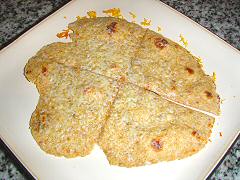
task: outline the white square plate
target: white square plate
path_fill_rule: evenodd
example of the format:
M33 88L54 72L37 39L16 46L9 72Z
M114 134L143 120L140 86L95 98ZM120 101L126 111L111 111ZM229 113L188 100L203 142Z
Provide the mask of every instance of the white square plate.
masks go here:
M0 135L2 139L30 172L36 177L42 179L112 179L116 180L137 179L197 179L206 177L219 160L238 134L240 125L240 53L235 49L208 31L186 17L158 1L152 0L123 0L119 1L101 0L80 0L78 1L72 1L27 32L7 47L0 52ZM29 120L38 100L39 95L34 85L26 80L23 74L23 70L27 60L37 52L42 46L55 41L67 41L56 38L56 33L66 28L68 23L75 20L77 15L85 15L88 10L96 10L99 16L103 15L102 10L114 7L120 8L127 19L131 20L130 16L127 12L133 12L137 14L137 22L141 22L144 17L152 20L152 24L151 29L156 30L157 26L161 26L164 35L176 41L179 41L179 34L182 33L189 42L189 49L192 53L202 57L204 63L204 67L207 73L217 72L217 90L221 97L225 99L222 105L222 114L216 121L210 143L202 150L197 154L185 159L169 162L163 162L153 165L128 169L109 165L103 153L97 146L89 156L82 158L81 157L72 159L58 158L47 154L40 150L31 135L29 128ZM219 132L223 132L223 137L220 137Z

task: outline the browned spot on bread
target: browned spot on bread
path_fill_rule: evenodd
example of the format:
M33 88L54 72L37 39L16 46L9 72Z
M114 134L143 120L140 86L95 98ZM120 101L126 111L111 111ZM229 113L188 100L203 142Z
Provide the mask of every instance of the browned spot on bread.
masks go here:
M89 94L94 92L95 88L93 87L88 87L83 90L84 94Z
M186 67L185 70L187 70L189 74L192 74L190 75L194 74L194 70L188 67Z
M210 128L214 127L213 126L213 125L210 121L208 124L209 129Z
M45 76L47 72L47 69L44 65L42 68L42 72Z
M26 73L27 74L31 73L32 71L31 70L27 70Z
M155 46L158 48L162 49L168 45L168 41L162 38L156 38L154 41Z
M120 82L126 82L126 77L125 76L121 76L119 79Z
M174 86L170 89L174 91L176 90L176 86Z
M192 131L192 135L194 136L197 135L197 131Z
M156 151L159 151L163 149L163 141L162 143L160 139L153 139L151 143L152 148Z
M212 93L208 91L203 92L206 94L207 98L209 98L209 99L213 97Z
M43 115L42 118L42 123L45 124L46 120L46 115Z
M195 131L192 131L192 134L195 138L196 136L196 139L200 140L198 141L202 141L206 140L202 137L200 135L197 131L193 130Z
M41 112L40 115L40 119L41 123L40 124L40 128L45 128L46 127L47 113L45 112Z
M111 35L116 32L117 29L116 28L117 22L113 22L107 26L107 30L109 35Z

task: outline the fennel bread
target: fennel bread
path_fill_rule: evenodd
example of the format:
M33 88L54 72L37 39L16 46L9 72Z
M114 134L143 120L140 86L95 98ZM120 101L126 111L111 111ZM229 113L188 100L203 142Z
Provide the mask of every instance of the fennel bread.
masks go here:
M212 77L205 74L196 58L185 49L176 43L149 29L145 29L134 23L130 23L123 19L108 17L91 18L81 19L68 25L73 32L69 35L73 42L64 43L56 42L43 47L26 64L24 72L27 79L35 84L40 94L39 102L30 120L30 127L32 135L43 151L56 156L72 157L89 155L95 144L99 144L108 158L110 164L115 165L129 167L141 166L146 164L185 158L194 154L201 150L208 141L215 118L181 105L185 105L215 114L219 114L220 108L219 96L216 92L216 87Z

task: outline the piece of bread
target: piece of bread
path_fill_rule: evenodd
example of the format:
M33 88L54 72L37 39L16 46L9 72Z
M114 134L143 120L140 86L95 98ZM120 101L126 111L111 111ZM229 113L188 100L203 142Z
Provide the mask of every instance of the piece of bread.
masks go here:
M81 156L85 156L90 153L94 146L104 125L106 119L109 115L109 111L118 90L118 84L110 79L92 73L84 70L80 70L76 68L68 67L55 63L43 64L35 68L44 69L37 77L35 82L39 92L40 98L36 109L32 115L30 123L31 132L34 138L39 145L45 152L58 156L72 157ZM35 69L26 69L28 70L35 71Z
M45 46L32 57L25 66L25 75L27 79L35 84L38 89L40 96L39 102L31 118L30 126L33 137L39 145L45 152L58 156L72 157L88 155L93 148L94 144L98 143L106 154L110 164L129 167L140 166L146 164L185 158L197 152L205 146L211 133L214 122L214 118L194 110L176 104L176 102L216 114L220 112L219 104L220 104L215 85L212 78L205 74L197 60L188 51L177 44L159 34L122 19L107 17L82 19L69 24L69 28L74 31L70 36L73 42L65 43L53 43Z
M205 74L201 66L193 55L178 44L170 40L155 32L148 30L141 44L141 46L138 50L135 57L131 63L131 72L129 75L129 81L142 87L155 92L164 97L176 102L193 107L198 109L216 114L220 114L220 100L218 95L216 92L216 87L213 78Z
M167 161L184 158L196 153L203 148L208 141L214 121L214 118L199 112L194 111L165 100L154 93L129 84L124 84L120 89L117 97L111 110L111 113L102 133L99 140L99 144L108 158L110 164L127 167L140 166L151 163L156 163L160 161Z

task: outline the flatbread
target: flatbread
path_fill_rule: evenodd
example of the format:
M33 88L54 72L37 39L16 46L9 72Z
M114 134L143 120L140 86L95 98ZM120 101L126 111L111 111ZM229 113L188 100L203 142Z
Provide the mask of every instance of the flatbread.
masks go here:
M37 68L45 69L36 79L35 83L39 91L40 97L37 107L31 118L30 125L31 131L34 138L41 148L41 149L50 154L57 156L73 157L80 156L85 156L90 153L94 146L104 125L105 121L109 114L109 110L118 90L118 86L116 82L101 76L86 71L64 66L56 63L50 64L43 64ZM32 69L32 73L36 70Z
M129 73L129 81L154 92L164 97L176 102L209 112L219 115L220 111L220 100L218 95L216 92L216 87L213 78L205 74L196 58L185 49L176 43L155 32L148 30L141 43L141 46L138 50L135 57L132 61L131 65L131 73Z
M100 17L101 18L82 19L69 24L69 28L74 32L70 36L73 42L65 43L53 43L44 47L34 56L29 60L25 68L25 77L37 86L40 96L39 102L31 118L30 126L33 137L39 145L45 152L58 156L72 157L88 155L96 143L100 145L109 160L110 164L129 167L184 158L196 153L204 147L208 140L214 123L214 118L197 111L176 104L176 102L219 115L219 99L213 79L204 73L196 58L178 44L150 30L145 29L134 23L130 23L125 20L108 17Z
M165 100L156 94L130 84L125 84L119 91L108 120L100 137L99 144L105 153L111 165L125 166L126 167L141 166L145 164L154 163L161 161L168 161L177 159L181 159L196 153L205 146L211 133L211 129L215 119L202 113L191 110Z
M87 69L96 73L100 74L116 79L120 78L125 79L129 69L131 59L135 56L135 52L140 44L145 33L147 29L140 28L142 27L134 23L130 23L125 20L116 18L108 17L97 17L99 18L84 19L78 20L74 22L69 24L69 28L74 31L70 36L72 40L76 43L79 48L84 47L88 53L87 57L86 62L90 62L86 67Z

